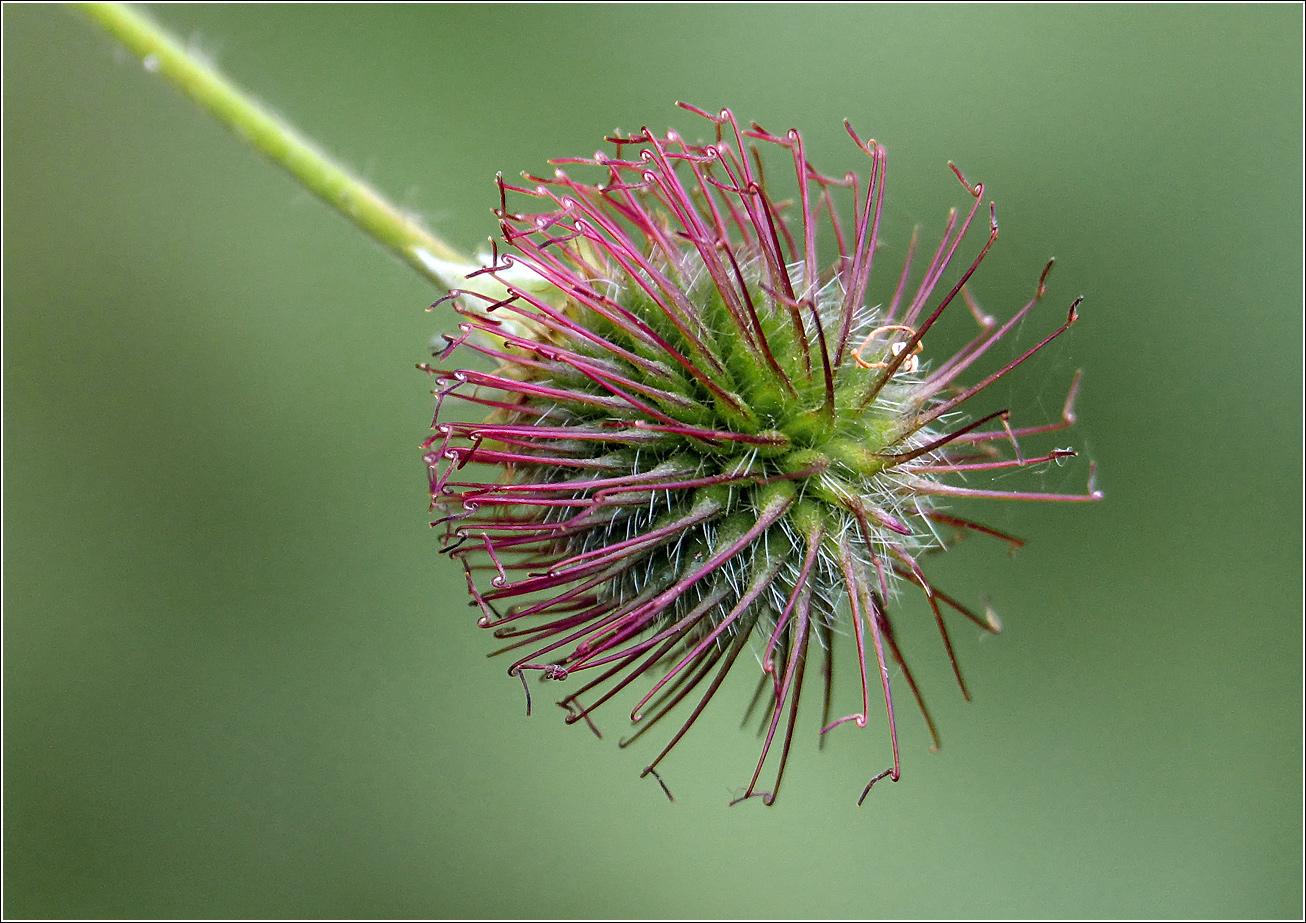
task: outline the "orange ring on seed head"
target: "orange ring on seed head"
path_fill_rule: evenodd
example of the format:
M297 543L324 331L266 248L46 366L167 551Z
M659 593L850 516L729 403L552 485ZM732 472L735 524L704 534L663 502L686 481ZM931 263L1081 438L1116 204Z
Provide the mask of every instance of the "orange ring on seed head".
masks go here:
M908 325L900 324L892 324L878 327L871 331L857 348L852 351L852 355L857 365L866 369L887 368L889 364L884 362L868 363L863 359L861 354L879 334L888 331L897 330L909 333L915 338L916 330ZM922 343L918 340L912 351L912 357L922 352ZM912 372L915 369L907 369ZM911 362L910 358L907 362Z

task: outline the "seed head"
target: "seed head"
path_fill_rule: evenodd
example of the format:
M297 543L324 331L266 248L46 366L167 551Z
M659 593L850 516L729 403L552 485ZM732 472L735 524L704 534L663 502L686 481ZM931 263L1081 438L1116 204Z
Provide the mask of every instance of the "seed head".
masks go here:
M987 242L950 288L939 284L982 207L983 188L953 171L972 201L960 224L955 210L922 275L913 274L915 235L888 305L866 305L885 191L886 150L847 131L870 160L869 176L828 177L811 166L797 130L781 136L685 105L712 122L717 140L695 146L673 132L609 138L615 153L553 162L598 168L602 182L582 182L562 171L512 186L499 179L502 250L450 295L463 321L424 368L438 383L434 434L423 444L446 554L462 563L479 621L513 653L510 675L579 683L561 701L569 723L591 720L596 709L633 684L635 739L688 699L683 722L643 774L652 774L698 718L746 649L760 666L756 699L770 703L761 755L742 798L774 799L783 776L810 656L823 656L824 733L848 721L865 727L874 695L885 701L893 764L870 781L900 776L890 668L896 664L938 745L936 729L894 635L890 607L900 587L915 586L927 600L963 694L969 698L944 621L945 609L995 633L999 624L931 585L919 559L970 531L1020 545L1015 537L942 510L948 498L1078 501L1101 497L1091 484L1083 496L986 490L959 484L967 473L1044 464L1075 454L1066 448L1026 458L1016 440L1070 426L1077 374L1059 422L1013 428L1006 409L968 420L962 406L1066 330L1076 319L1077 300L1062 324L994 373L964 385L967 370L1024 319L1043 295L1050 261L1028 303L1000 326L979 309L966 285L998 236L996 212L988 206ZM923 341L942 312L957 301L969 306L981 329L965 347L937 363L924 360ZM831 719L832 650L851 634L860 667L860 711ZM776 202L763 180L764 151L792 163L798 181L796 202ZM457 422L448 411L454 401L486 407L484 422ZM757 783L783 723L774 783L762 792ZM851 216L840 217L836 199L852 198ZM821 264L821 249L838 250L833 263Z

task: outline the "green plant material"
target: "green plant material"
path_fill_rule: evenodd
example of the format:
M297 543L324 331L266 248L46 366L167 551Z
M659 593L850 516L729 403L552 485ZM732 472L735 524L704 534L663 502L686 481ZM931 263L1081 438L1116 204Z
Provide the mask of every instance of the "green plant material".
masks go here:
M470 268L470 259L426 229L413 217L402 212L369 185L345 169L254 100L145 17L119 3L85 3L80 7L141 61L148 71L165 79L269 160L287 171L315 195L443 290L449 287L450 270L463 264L463 272Z

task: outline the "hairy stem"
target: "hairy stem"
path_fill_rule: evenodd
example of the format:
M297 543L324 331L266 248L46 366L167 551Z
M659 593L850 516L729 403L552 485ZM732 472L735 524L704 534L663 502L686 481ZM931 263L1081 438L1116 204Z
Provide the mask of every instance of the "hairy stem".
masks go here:
M119 3L84 3L81 8L145 64L146 69L169 82L271 162L283 168L310 191L427 278L447 290L454 264L471 264L471 260L422 227L414 218L404 214L368 185L350 173L202 61L148 19Z

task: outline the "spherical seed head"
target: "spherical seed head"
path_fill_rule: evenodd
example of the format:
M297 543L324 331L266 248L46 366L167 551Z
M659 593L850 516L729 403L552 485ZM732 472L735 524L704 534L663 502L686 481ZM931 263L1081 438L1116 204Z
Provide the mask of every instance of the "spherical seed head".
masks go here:
M480 620L516 658L508 673L577 683L561 702L573 724L631 685L638 736L683 704L685 721L644 773L652 773L706 706L747 647L771 706L761 756L744 796L773 800L783 774L810 655L826 657L823 732L849 720L865 727L877 685L891 727L892 767L875 778L900 775L889 665L898 666L937 743L934 725L895 639L889 608L899 586L916 585L928 601L964 694L942 610L996 632L998 624L931 586L918 562L922 553L970 530L1020 544L1018 539L942 510L944 498L978 496L1031 500L1084 500L1101 496L982 491L956 483L969 472L1045 463L1074 453L1064 449L1028 459L1017 449L1017 437L1062 429L1072 421L1069 399L1061 422L1013 429L1004 410L966 422L962 405L1067 329L1076 315L998 371L966 386L964 373L1030 312L1044 292L1045 270L1032 300L1001 326L981 313L965 286L998 235L995 211L988 207L988 240L953 284L941 283L958 247L983 209L983 190L953 169L972 202L963 220L951 215L943 240L921 274L912 273L915 237L888 305L865 304L879 235L887 162L883 146L848 132L870 160L869 176L826 177L811 166L797 131L780 136L687 106L714 125L716 141L691 145L674 133L609 138L615 153L554 163L599 170L600 182L576 180L563 170L520 186L499 182L503 250L450 296L463 321L427 370L438 381L434 435L425 443L433 508L443 512L444 551L462 563ZM975 340L939 363L922 362L923 338L943 311L958 300L970 306L981 326ZM851 634L860 666L861 711L831 720L829 657ZM767 155L792 163L797 179L797 201L781 203L769 195L760 170ZM761 793L757 782L782 722L785 726L774 784ZM480 424L450 420L446 400L480 404L489 414ZM833 263L819 263L818 233L838 250ZM447 363L470 354L489 358L462 366Z

